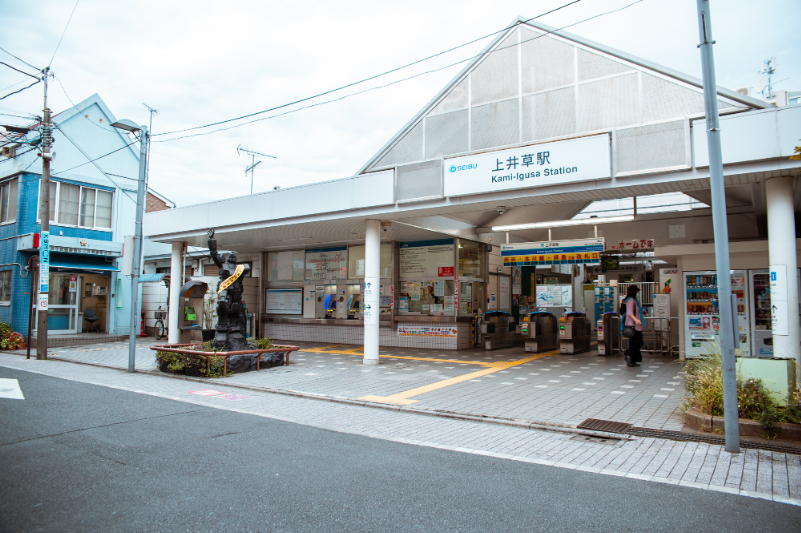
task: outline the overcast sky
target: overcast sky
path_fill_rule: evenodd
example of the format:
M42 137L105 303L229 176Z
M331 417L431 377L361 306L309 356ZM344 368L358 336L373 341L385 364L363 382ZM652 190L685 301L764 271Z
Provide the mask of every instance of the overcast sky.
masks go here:
M160 0L144 1L80 0L51 67L59 81L51 85L50 106L57 113L97 92L116 116L147 124L149 116L143 102L159 110L153 121L150 186L181 206L250 193L250 179L243 173L251 158L237 155L237 145L278 157L264 159L255 172L254 192L351 176L382 146L459 71L464 63L346 99L208 135L161 142L180 135L157 136L162 133L219 121L274 107L380 73L502 29L517 15L533 17L571 1L518 1L488 0L378 2L374 1L318 2ZM713 0L712 11L718 84L731 88L746 86L762 89L765 79L758 74L763 59L776 58L776 89L801 90L800 32L801 4L798 0ZM628 8L572 27L568 31L700 78L701 74L695 0L643 0ZM30 2L0 0L0 46L37 67L48 64L75 4L74 0L42 0ZM489 42L489 38L439 58L303 104L323 102L471 58ZM635 0L584 0L537 20L558 28L631 3ZM0 102L0 114L12 110L41 114L41 84ZM24 76L0 64L0 96L24 86ZM0 50L1 61L27 68ZM22 123L19 119L3 116L3 121Z

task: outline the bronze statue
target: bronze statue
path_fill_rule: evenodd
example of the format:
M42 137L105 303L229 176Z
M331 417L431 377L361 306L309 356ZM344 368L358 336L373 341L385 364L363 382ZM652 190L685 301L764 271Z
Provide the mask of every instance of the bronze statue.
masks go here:
M236 253L232 252L225 257L220 257L217 251L217 243L214 237L214 229L209 229L208 248L212 259L219 269L218 299L217 310L218 319L215 331L215 348L222 351L237 351L250 349L246 339L246 316L241 298L243 291L243 278L250 269L249 265L237 265L237 258Z

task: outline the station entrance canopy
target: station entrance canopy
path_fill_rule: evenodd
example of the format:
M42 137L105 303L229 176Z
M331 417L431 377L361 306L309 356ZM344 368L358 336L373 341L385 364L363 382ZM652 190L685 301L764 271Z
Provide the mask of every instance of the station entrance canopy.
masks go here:
M364 242L366 220L375 219L393 222L381 236L383 240L402 241L423 240L445 235L501 244L506 242L506 234L493 233L491 227L572 218L594 200L683 192L702 201L708 197L709 181L702 81L547 26L519 19L501 34L395 135L353 177L151 213L145 217L145 235L157 242L180 241L205 248L207 228L215 227L221 248L250 252ZM731 90L718 87L725 179L734 209L765 218L764 179L795 174L801 162L788 160L801 134L801 106L779 108ZM511 243L546 240L542 229L512 232Z

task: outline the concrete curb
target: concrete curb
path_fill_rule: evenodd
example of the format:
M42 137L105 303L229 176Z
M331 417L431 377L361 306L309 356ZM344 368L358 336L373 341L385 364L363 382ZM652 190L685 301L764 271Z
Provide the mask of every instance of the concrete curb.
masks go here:
M707 433L713 433L723 436L725 429L724 418L722 417L705 414L694 408L690 408L684 414L684 420L687 425L699 431ZM741 436L746 436L768 438L774 438L762 426L758 421L746 419L739 419L739 430ZM801 425L797 424L781 423L776 425L775 436L777 439L794 442L801 442Z

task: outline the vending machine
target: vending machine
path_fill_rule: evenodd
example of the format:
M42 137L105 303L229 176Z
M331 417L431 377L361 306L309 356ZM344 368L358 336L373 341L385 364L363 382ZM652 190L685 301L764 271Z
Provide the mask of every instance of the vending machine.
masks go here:
M700 356L708 351L707 342L716 340L720 330L719 307L717 278L716 271L697 271L695 272L684 272L685 302L685 353L687 357ZM737 307L739 342L735 345L739 356L749 357L751 353L751 342L750 337L751 323L749 310L748 281L748 272L743 270L732 270L731 276L732 293L737 295Z
M770 274L768 269L762 270L749 270L750 310L752 325L752 356L757 357L772 357L773 351L771 324L770 283Z

